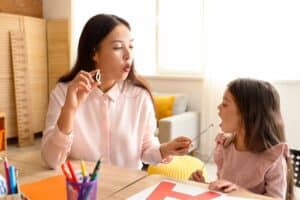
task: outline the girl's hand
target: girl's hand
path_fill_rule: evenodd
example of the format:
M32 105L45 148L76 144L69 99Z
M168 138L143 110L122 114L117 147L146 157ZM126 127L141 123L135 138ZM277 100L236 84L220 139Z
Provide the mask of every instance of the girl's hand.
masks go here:
M76 111L79 105L86 100L86 99L92 90L93 89L101 84L93 79L93 77L96 73L99 70L94 70L90 72L82 71L80 71L76 76L69 84L67 91L66 99L64 107L66 107L71 110Z
M215 190L227 193L234 191L239 189L237 185L226 180L218 180L210 183L208 188L211 190Z
M202 173L202 170L197 170L193 172L189 178L189 180L195 181L198 182L205 183L205 179Z
M182 136L180 136L171 141L170 142L161 144L160 149L161 154L163 159L167 158L168 156L175 155L184 155L188 153L190 146L192 142L192 141L190 138Z
M228 133L220 133L216 136L215 141L218 144L224 145L222 146L227 147L234 139L234 134Z

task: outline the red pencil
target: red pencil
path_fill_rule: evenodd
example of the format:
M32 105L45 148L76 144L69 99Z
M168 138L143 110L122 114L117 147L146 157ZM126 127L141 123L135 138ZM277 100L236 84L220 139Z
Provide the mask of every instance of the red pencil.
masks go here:
M72 166L70 161L68 159L67 161L67 165L71 174L71 178L74 183L78 183L77 177Z
M67 172L65 168L65 164L63 163L61 166L61 168L64 174L68 181L69 180L70 182L71 178Z

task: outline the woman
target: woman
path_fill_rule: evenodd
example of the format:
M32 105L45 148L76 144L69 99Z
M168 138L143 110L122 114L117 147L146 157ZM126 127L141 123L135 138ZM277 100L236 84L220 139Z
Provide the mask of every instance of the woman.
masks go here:
M130 25L123 19L113 15L100 14L93 17L87 22L81 34L78 49L77 59L74 67L69 73L59 79L59 82L51 93L45 128L42 141L42 155L45 161L50 167L55 168L65 161L68 156L73 158L94 161L101 157L104 163L125 167L142 169L142 162L154 164L169 159L171 155L182 155L188 152L191 140L185 137L179 137L167 143L160 144L154 134L156 127L155 113L151 93L145 85L135 74L132 51L133 47L133 40L130 33ZM95 81L93 77L99 69L101 73L101 81Z

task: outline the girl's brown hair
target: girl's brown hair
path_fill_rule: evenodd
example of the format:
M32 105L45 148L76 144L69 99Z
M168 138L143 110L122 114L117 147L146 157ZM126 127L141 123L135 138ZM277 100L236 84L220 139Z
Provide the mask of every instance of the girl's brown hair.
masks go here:
M245 144L247 149L252 152L262 152L281 142L286 142L284 127L284 125L280 109L280 98L278 93L274 87L268 82L254 79L240 78L232 81L228 85L228 90L233 96L241 115L241 117L245 127ZM287 178L287 188L286 199L290 200L294 199L293 184L293 171L290 158L287 158L287 165L288 169Z

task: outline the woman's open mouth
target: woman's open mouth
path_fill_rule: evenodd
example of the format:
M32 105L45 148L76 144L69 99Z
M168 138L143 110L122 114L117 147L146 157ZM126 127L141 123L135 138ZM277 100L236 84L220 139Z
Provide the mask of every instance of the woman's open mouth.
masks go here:
M126 64L123 68L124 73L125 72L129 72L131 68L129 64Z

